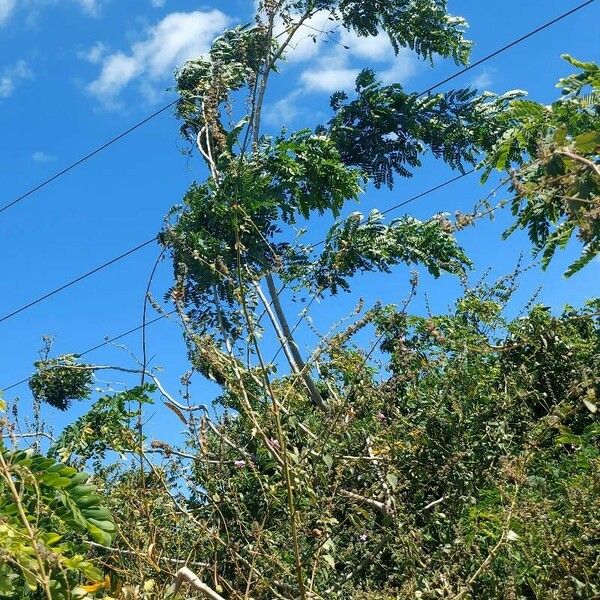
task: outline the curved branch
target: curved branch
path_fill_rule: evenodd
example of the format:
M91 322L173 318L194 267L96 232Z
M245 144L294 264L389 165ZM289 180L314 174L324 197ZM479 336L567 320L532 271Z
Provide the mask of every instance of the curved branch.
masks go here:
M557 150L556 154L567 157L588 167L595 173L598 178L600 178L600 165L598 165L591 160L584 157L569 150Z

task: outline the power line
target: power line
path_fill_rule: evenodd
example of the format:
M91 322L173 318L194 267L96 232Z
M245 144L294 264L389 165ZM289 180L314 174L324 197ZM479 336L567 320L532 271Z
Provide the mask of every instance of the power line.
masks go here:
M131 329L111 338L106 339L101 343L86 350L76 355L80 357L90 353L138 331L145 327L153 324L174 314L177 310L173 310L158 317L144 324ZM5 392L30 381L31 376L2 389L2 391Z
M151 114L100 146L92 150L87 154L64 168L39 184L0 208L0 214L20 202L93 157L175 105L180 100L174 100ZM444 84L471 70L546 29L568 17L594 2L596 0L589 0L545 23L535 29L494 51L432 86L421 93L418 97L425 95Z
M491 59L521 43L526 40L577 12L591 4L596 0L588 0L551 20L524 35L494 51L455 73L429 88L416 97L420 97L429 93L438 87L481 65Z
M382 214L387 214L449 185L461 179L474 172L474 169L471 170L449 179L410 198L383 211ZM105 341L76 355L81 357L124 337L141 330L146 326L157 322L175 313L176 309L158 317L144 324L140 325ZM24 379L1 389L5 392L10 390L29 381L32 377L28 377ZM325 239L309 246L313 249L327 241ZM155 240L155 237L144 244L145 245ZM114 262L119 259L115 259L111 262ZM60 290L56 290L55 293Z
M397 204L381 212L382 216L388 214L419 199L446 187L451 184L475 172L475 169L471 169L456 176L444 181ZM327 242L326 238L308 246L308 248L313 249Z
M422 96L482 64L568 17L594 2L596 0L587 0L587 1L562 14L471 64L420 93L417 97ZM6 205L0 208L0 213L26 198L94 156L176 104L179 100L175 100L165 106L89 153ZM20 313L122 259L156 240L155 237L79 277L1 318L0 323ZM440 189L474 172L475 168L461 174L385 210L381 214L387 214ZM115 340L142 329L143 324L110 340ZM108 341L84 352L80 356L99 348L109 343ZM28 378L4 389L9 390L29 380ZM173 313L172 312L147 323L151 324ZM313 248L324 243L327 240L322 240L312 246Z
M4 322L53 296L58 293L86 279L119 261L142 249L157 240L156 236L144 242L108 261L45 294L9 313L0 318L0 323Z
M79 159L68 165L45 180L8 203L0 207L0 213L2 213L51 183L90 159L128 135L167 110L179 101L175 100L146 117L129 128L88 153Z
M0 317L0 324L48 299L53 296L101 271L144 248L157 240L158 236L152 238L143 242L129 250L75 278L64 284L16 309L9 313ZM447 186L456 181L472 173L476 170L472 169L443 182L383 211L382 214L387 214ZM327 241L324 239L311 245L313 249Z

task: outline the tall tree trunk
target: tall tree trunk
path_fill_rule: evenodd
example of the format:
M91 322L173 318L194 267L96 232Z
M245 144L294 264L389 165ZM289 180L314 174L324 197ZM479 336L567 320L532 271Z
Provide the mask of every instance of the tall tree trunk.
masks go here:
M280 325L285 342L296 366L309 392L313 404L322 410L327 411L328 407L323 399L312 378L308 368L301 355L298 347L294 339L280 302L278 292L275 283L271 274L267 274L266 279L270 298L276 315Z

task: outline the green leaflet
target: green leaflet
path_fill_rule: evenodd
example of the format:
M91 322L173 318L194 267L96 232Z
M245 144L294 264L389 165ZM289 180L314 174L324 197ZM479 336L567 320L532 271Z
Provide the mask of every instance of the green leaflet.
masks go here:
M51 588L58 599L69 597L61 571L57 571L51 565L59 564L67 578L76 578L78 573L90 580L99 580L103 577L100 570L80 555L88 550L82 543L87 538L106 546L111 545L116 529L112 515L102 504L103 500L95 486L88 483L90 476L50 458L22 451L12 452L0 447L5 466L2 470L2 475L13 480L19 492L19 500L15 499L7 485L0 485L0 552L8 555L12 560L0 569L0 594L11 597L19 586L19 580L33 591L39 589L40 566L36 556L42 557L47 572L56 573L50 581ZM34 546L22 520L21 509L25 512L36 537Z

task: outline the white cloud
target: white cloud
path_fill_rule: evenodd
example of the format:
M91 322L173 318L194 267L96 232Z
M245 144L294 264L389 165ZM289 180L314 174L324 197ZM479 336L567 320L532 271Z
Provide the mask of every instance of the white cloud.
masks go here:
M277 101L265 106L265 122L273 126L289 125L293 120L301 118L315 119L305 107L304 96L311 93L331 93L338 90L352 90L355 86L355 80L361 69L367 66L375 66L379 79L385 84L397 82L402 83L415 74L419 61L413 52L408 49L401 49L396 56L387 36L383 34L373 37L361 37L352 31L332 29L333 23L326 18L327 12L318 16L320 20L311 31L318 29L327 32L318 36L315 44L311 39L308 43L300 37L295 49L290 49L288 63L309 63L299 75L300 86Z
M349 64L348 58L340 53L335 54L323 57L317 61L314 67L306 70L301 75L301 81L306 91L315 91L332 92L338 90L352 88L359 72L359 68L352 68Z
M78 52L77 55L80 59L84 60L92 64L100 64L106 55L108 51L107 46L101 42L97 42L87 50Z
M132 45L129 52L118 52L103 57L101 73L88 87L88 91L106 104L110 106L122 90L136 78L144 77L142 87L147 89L152 84L157 84L189 59L197 57L207 52L214 37L222 31L230 22L230 18L218 9L208 11L182 12L172 13L168 15L156 25L148 30L146 39Z
M101 98L108 102L114 99L130 81L142 71L142 66L134 56L128 56L122 53L117 53L109 56L103 60L102 71L100 77L91 83L88 87L88 91L92 94Z
M411 50L403 49L396 56L388 44L384 45L381 41L374 43L378 38L368 38L368 44L362 44L363 39L356 36L354 40L346 38L348 49L339 47L335 50L318 58L311 67L307 69L301 74L300 79L306 91L312 91L331 92L342 89L353 89L356 77L364 65L364 60L360 64L360 68L353 59L358 58L369 59L373 62L382 63L382 68L378 68L378 76L385 83L404 82L416 72L418 62Z
M0 0L0 25L4 23L11 15L16 5L16 0Z
M331 40L337 40L337 34L333 33L333 29L334 23L328 19L330 12L322 10L316 13L310 18L306 20L293 39L286 54L286 60L291 63L295 63L309 60L317 56L321 51L323 46L329 43L336 43ZM278 22L275 28L275 34L278 35L284 31L285 26L282 22Z
M401 48L398 54L394 58L392 64L386 69L378 73L384 84L397 83L403 83L416 73L418 65L418 60L415 56L414 53L407 49Z
M56 160L56 156L46 153L42 151L37 151L32 154L32 160L37 163L43 163L52 162Z
M493 82L493 78L491 70L485 69L479 74L471 80L470 85L478 89L483 90L488 90Z
M100 8L100 0L75 0L81 7L84 11L93 16L98 16Z
M357 57L364 58L376 61L387 60L394 54L389 39L385 33L381 33L377 36L360 37L354 31L350 31L343 29L340 34L340 42L343 46L347 46L352 54Z
M288 124L300 116L304 112L299 103L303 94L302 89L297 89L278 101L265 107L264 116L265 122L279 128Z
M13 94L18 84L28 79L31 79L33 75L31 70L26 62L22 60L20 60L12 66L4 69L0 74L0 98L7 98Z

